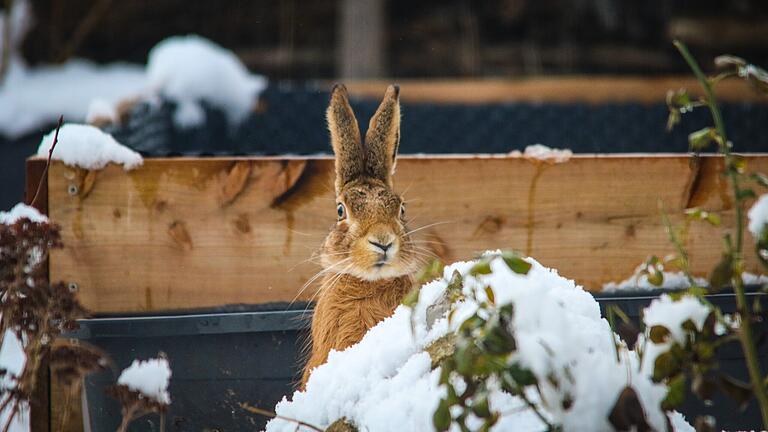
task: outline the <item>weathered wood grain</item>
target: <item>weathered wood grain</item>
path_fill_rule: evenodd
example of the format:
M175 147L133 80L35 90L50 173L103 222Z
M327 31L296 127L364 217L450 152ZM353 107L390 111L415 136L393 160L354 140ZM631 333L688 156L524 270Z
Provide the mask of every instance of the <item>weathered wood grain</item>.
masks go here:
M83 174L59 163L52 165L48 183L50 217L61 225L65 249L51 254L50 277L77 282L84 305L97 312L141 311L294 300L303 284L320 268L308 260L335 220L331 158L280 158L205 158L146 159L144 166L129 173L114 165L98 172L87 195L82 192ZM576 156L564 164L548 165L510 156L458 156L401 157L395 187L405 193L412 228L438 223L417 233L434 243L446 260L467 259L486 249L505 248L521 250L587 287L598 288L605 282L623 280L650 254L663 255L672 251L660 220L659 201L677 222L688 203L722 214L724 226L733 226L732 200L723 178L715 174L722 169L722 158L703 157L700 172L708 175L697 182L686 155L657 155ZM721 230L701 224L693 224L688 242L695 272L706 272L720 259ZM748 157L751 168L768 172L768 155ZM750 257L747 270L757 272L757 263ZM310 287L298 298L309 299L314 291Z

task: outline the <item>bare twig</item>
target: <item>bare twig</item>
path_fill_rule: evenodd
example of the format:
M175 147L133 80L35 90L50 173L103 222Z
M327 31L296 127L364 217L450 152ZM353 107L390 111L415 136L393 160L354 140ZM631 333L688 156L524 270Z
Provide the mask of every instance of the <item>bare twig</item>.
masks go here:
M297 425L306 427L318 432L323 432L323 429L305 422L298 420L278 415L275 413L256 407L250 405L246 403L240 403L240 407L245 410L252 413L272 418L275 418L287 421L296 423Z
M58 141L58 137L60 129L63 123L63 114L59 118L57 126L55 132L53 141L51 146L49 152L46 164L42 175L39 182L34 196L29 205L34 207L41 190L43 182L47 182L47 175L51 161L53 151Z
M60 52L58 56L58 61L62 62L74 55L82 43L93 30L108 10L113 0L102 0L92 5L92 7L78 24L73 33L62 50Z

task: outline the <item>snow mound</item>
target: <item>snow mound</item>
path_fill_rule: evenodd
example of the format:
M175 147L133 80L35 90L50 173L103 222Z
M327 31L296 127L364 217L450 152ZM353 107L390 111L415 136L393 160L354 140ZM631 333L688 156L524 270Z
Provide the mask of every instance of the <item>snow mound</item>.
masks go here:
M80 122L85 120L92 100L101 99L115 105L121 100L143 93L147 87L147 80L142 66L117 63L105 66L100 66L86 60L72 60L62 65L46 66L29 69L18 62L12 63L7 77L0 89L0 130L12 139L55 122L61 114L68 121Z
M6 370L6 375L0 380L0 384L3 390L16 387L14 379L20 377L26 364L26 355L23 346L21 342L14 332L10 330L6 330L2 342L0 349L0 369Z
M605 283L602 287L602 291L608 293L612 293L624 291L650 291L658 289L686 289L692 287L687 277L683 272L674 272L662 271L663 278L663 282L661 286L657 286L651 283L647 274L641 274L640 271L644 265L639 265L632 276L620 282L611 282ZM741 274L744 285L755 285L768 283L768 276L764 275L759 275L746 272ZM697 285L703 287L709 286L709 282L706 278L696 277L694 279Z
M514 303L513 329L518 348L510 359L530 369L537 377L545 400L537 402L553 421L563 425L565 430L612 431L607 418L621 391L630 383L638 394L650 425L657 430L665 430L665 418L659 406L667 391L663 385L653 383L647 374L639 372L639 359L633 351L624 351L621 360L617 361L611 328L601 316L599 306L592 296L574 283L530 258L525 259L533 265L527 276L513 273L499 257L491 261L492 274L475 277L468 274L474 262L462 262L446 267L443 278L423 285L418 304L412 309L399 305L393 315L372 328L360 342L341 352L330 352L327 363L315 369L304 390L295 392L290 400L285 398L275 406L278 416L300 420L322 428L343 417L365 431L433 430L432 415L445 391L439 384L440 368L432 370L429 355L423 351L431 342L452 331L477 310L477 302L486 299L485 286L492 288L497 306ZM540 431L546 428L532 411L525 408L523 400L497 390L491 394L491 408L504 414L492 430ZM451 324L444 316L428 329L426 309L441 297L454 270L464 275L462 289L466 299L456 304ZM274 419L267 424L267 432L294 431L297 424L285 420ZM678 414L671 418L678 430L692 430ZM561 399L566 392L574 401L570 409L563 409ZM556 389L550 382L549 377L555 377L561 385Z
M168 389L169 380L171 376L171 371L167 359L160 358L143 361L134 360L132 364L122 372L118 379L117 383L126 386L130 389L139 392L145 396L165 405L169 405L171 401Z
M13 331L7 329L3 336L2 345L0 348L0 369L4 369L7 373L0 380L0 392L2 392L2 400L5 400L5 392L16 387L16 380L23 372L27 360L22 343ZM9 429L10 432L25 432L29 431L29 408L27 404L22 404L19 411L11 421ZM5 425L12 411L12 407L8 406L4 410L0 412L0 424Z
M63 161L65 164L91 170L104 168L109 163L121 164L126 171L140 166L143 162L142 157L136 152L120 144L110 135L93 126L78 124L66 124L61 127L58 136L58 142L53 152L52 159ZM55 129L43 138L37 152L38 156L47 158L56 133Z
M748 228L749 230L755 238L760 238L764 230L766 230L768 226L768 194L764 194L758 199L748 212L748 217L749 221Z
M518 149L510 153L511 156L521 157L538 161L557 163L563 163L568 161L573 156L573 152L569 149L561 149L551 148L542 144L534 144L526 147L522 153Z
M151 85L164 96L176 102L178 106L174 116L175 123L181 127L192 127L204 122L205 114L199 102L203 100L221 109L226 113L231 124L237 124L246 117L254 105L259 94L267 85L264 77L252 75L233 53L204 38L195 35L170 37L161 42L150 51L147 67L147 74Z
M158 93L176 102L178 106L174 116L175 123L180 127L197 126L205 120L205 114L199 102L204 101L224 111L231 124L235 125L247 116L267 82L263 76L251 74L233 53L199 36L191 36L172 37L161 42L151 50L146 67L139 65L116 63L103 66L81 59L73 59L61 65L51 65L28 68L19 57L12 53L7 74L0 88L0 133L11 138L16 138L55 122L62 114L67 121L77 122L90 121L97 118L114 120L116 108L122 100L154 100ZM14 7L14 13L26 11L26 7ZM27 5L26 1L16 2L20 5ZM20 22L27 17L14 18Z
M33 222L42 223L48 222L48 218L42 214L35 208L18 202L9 212L0 212L0 224L12 225L20 219L27 218Z
M649 275L645 274L639 274L644 265L640 265L636 270L634 274L628 278L620 282L608 282L603 285L602 290L604 292L635 291L648 291L662 288L667 289L686 289L692 287L687 277L683 272L671 272L663 271L663 284L660 286L656 286L649 281ZM705 279L696 277L695 282L700 286L707 286L709 282Z
M690 320L698 330L702 329L705 321L711 311L710 309L694 296L687 295L676 301L672 299L669 295L664 294L659 299L654 299L648 307L644 309L643 318L645 325L650 328L657 325L662 326L668 329L673 339L682 345L685 344L687 331L682 326L686 321Z

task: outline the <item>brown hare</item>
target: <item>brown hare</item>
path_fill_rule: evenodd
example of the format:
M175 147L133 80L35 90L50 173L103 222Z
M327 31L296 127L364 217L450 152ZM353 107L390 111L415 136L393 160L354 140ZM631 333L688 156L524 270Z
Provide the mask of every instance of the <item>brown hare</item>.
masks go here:
M399 87L389 86L380 105L370 121L369 128L363 141L344 86L336 85L332 90L330 104L326 113L335 159L335 185L337 220L321 247L320 254L323 277L314 312L311 329L312 345L310 357L305 367L301 385L305 385L313 368L325 363L330 349L342 350L360 341L367 331L392 313L413 284L412 276L418 265L418 253L405 226L405 208L403 200L393 189L393 179L400 136Z

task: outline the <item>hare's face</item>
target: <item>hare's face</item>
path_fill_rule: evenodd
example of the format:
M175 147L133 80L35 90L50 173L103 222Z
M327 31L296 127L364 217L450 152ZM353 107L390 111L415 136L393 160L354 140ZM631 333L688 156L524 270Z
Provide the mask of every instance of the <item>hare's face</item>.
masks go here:
M375 179L360 179L348 184L337 198L337 222L323 244L322 265L334 273L346 273L365 280L374 280L391 278L413 273L416 269L417 262L404 220L405 216L403 199L393 192L389 186Z
M391 278L413 273L416 269L415 248L410 240L405 226L403 201L393 190L393 177L400 137L400 111L398 86L389 86L382 102L371 120L364 140L362 140L356 119L349 103L347 92L343 86L335 86L332 92L330 104L326 113L335 157L335 189L338 221L324 242L320 260L328 273L343 273L367 280Z

